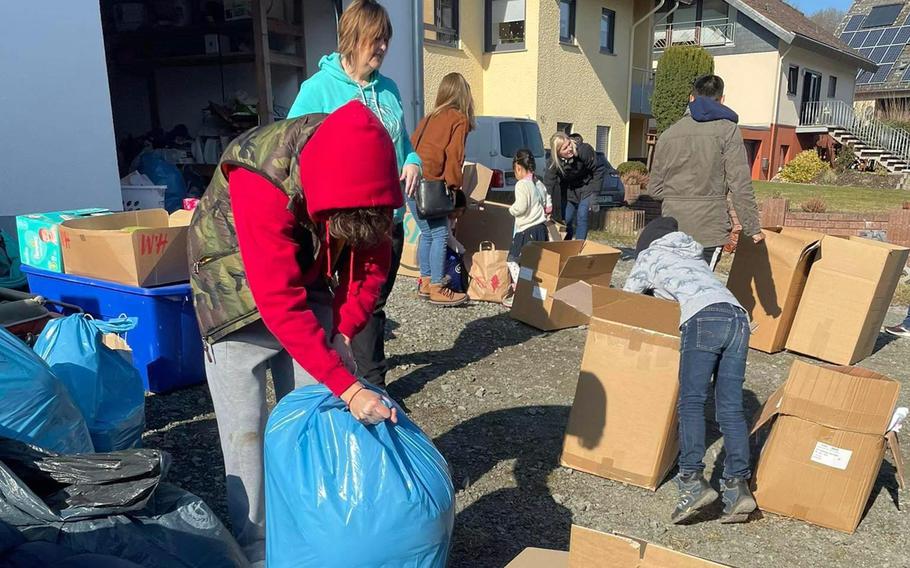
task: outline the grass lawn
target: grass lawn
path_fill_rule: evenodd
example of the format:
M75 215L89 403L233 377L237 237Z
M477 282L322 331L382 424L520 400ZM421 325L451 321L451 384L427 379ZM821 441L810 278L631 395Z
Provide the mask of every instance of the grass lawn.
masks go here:
M791 209L797 209L802 202L814 197L820 197L826 201L828 212L882 212L900 208L905 201L910 201L910 191L814 185L810 185L770 182L766 181L753 181L756 197L759 202L772 197L780 196L790 200Z

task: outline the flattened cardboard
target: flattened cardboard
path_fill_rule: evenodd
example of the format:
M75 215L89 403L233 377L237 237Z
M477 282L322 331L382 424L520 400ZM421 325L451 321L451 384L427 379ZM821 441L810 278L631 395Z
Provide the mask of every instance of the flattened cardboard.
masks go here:
M722 568L728 566L663 547L638 538L606 533L573 525L571 530L568 568Z
M739 241L727 284L728 288L749 313L751 321L757 326L751 334L750 347L768 353L774 353L784 349L808 276L812 260L824 234L799 229L779 228L764 228L765 241L757 244L750 239L743 239Z
M845 238L825 236L822 241L818 257L812 266L786 345L787 349L825 361L843 365L850 365L863 359L871 354L895 290L910 253L910 249L878 241L856 237Z
M520 554L507 564L505 568L568 568L569 556L569 552L529 547L523 550Z
M678 393L679 307L676 303L599 286L590 287L592 312L575 399L571 409L560 462L563 466L653 490L659 486L677 459L678 447L676 404Z
M590 241L571 241L531 243L523 249L520 261L520 273L512 308L510 314L513 318L545 331L549 331L587 324L590 316L577 310L557 297L559 290L582 281L595 286L609 286L613 270L621 255L620 251L611 247Z
M514 219L509 212L507 205L496 203L470 203L463 215L458 221L456 229L456 237L469 252L477 251L481 243L485 241L492 242L498 250L508 251L511 245L514 229ZM470 271L470 254L465 255L466 266Z
M880 468L885 449L886 433L899 393L900 383L862 368L813 365L795 360L787 381L765 404L753 429L753 433L774 419L769 437L762 450L753 479L756 500L762 510L797 518L825 527L851 533L858 527ZM895 436L889 435L893 456L901 483L903 467Z
M66 221L60 225L60 235L66 273L111 281L133 286L148 287L185 281L189 278L188 262L186 254L187 238L187 221L183 211L170 218L164 209L153 209L120 213L103 216ZM135 230L124 231L125 227Z
M465 162L463 168L463 176L462 189L468 199L478 202L484 201L487 196L492 178L493 171L484 165L471 162Z

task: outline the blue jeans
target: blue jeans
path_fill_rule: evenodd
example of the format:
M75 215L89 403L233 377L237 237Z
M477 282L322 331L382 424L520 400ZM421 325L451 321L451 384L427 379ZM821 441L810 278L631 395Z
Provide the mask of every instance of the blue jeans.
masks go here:
M910 309L908 309L908 312L906 316L901 325L904 329L910 330Z
M565 217L567 232L565 239L570 240L574 239L585 240L587 236L590 207L593 195L582 199L578 204L570 201L566 202Z
M445 263L446 245L449 233L448 221L446 217L427 220L420 219L417 214L416 200L408 197L407 204L420 232L418 243L418 259L421 278L429 276L431 284L440 284L445 274Z
M743 407L743 387L750 332L748 319L744 311L730 304L720 303L704 308L682 325L679 374L680 388L678 403L680 448L679 469L682 474L700 472L706 468L703 461L706 449L706 428L705 407L713 375L715 379L714 387L716 418L723 436L726 455L723 476L726 479L751 477L748 429Z

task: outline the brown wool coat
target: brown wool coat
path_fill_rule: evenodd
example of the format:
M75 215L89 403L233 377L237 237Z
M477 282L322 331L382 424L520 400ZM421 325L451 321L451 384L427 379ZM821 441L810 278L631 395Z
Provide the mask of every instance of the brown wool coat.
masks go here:
M462 170L464 161L465 143L469 126L467 117L459 111L449 108L436 115L428 115L419 122L411 138L412 145L422 161L423 177L428 180L444 180L449 187L462 188Z

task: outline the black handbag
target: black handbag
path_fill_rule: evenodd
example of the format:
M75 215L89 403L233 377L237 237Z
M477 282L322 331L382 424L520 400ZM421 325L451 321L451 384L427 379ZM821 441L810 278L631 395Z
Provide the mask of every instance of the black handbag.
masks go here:
M443 180L421 180L417 189L415 196L417 215L421 220L431 220L446 217L455 210L455 195ZM425 121L415 147L415 152L430 121L429 116Z

